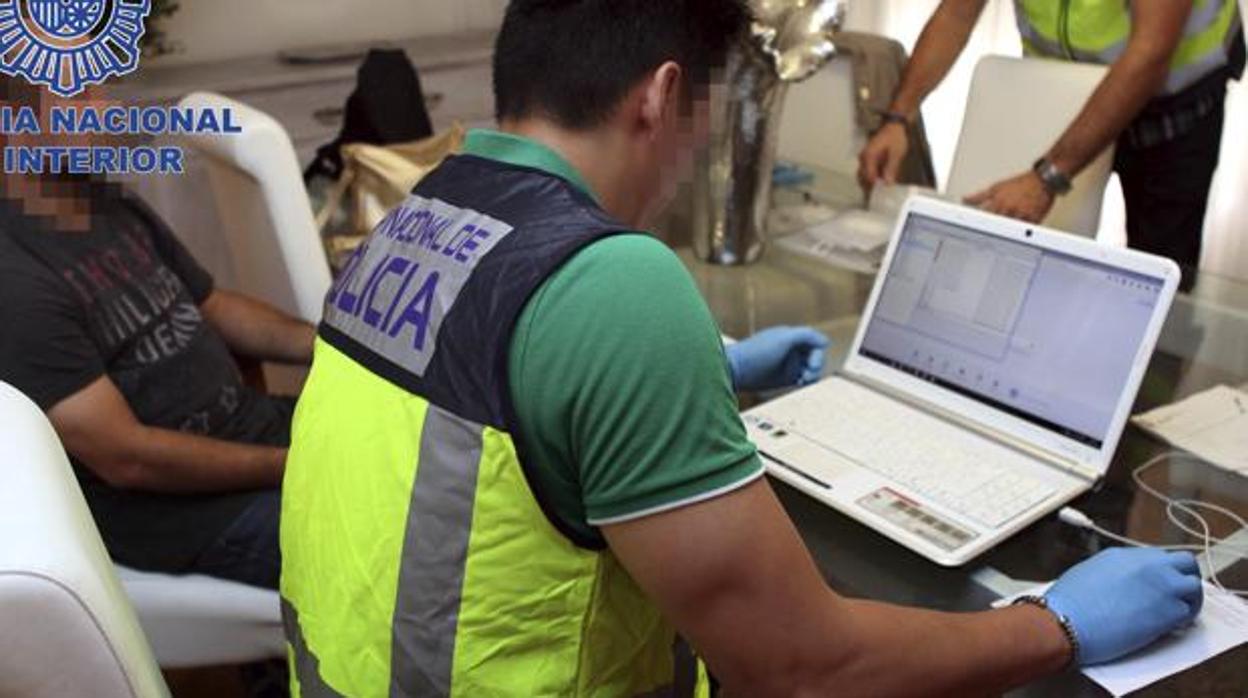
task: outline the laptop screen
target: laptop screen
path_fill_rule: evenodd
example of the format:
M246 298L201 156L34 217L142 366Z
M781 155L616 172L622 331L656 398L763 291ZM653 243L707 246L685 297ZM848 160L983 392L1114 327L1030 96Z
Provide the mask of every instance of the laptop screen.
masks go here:
M1102 446L1165 284L1163 280L977 231L913 212L907 221L861 345L861 355L1098 449Z

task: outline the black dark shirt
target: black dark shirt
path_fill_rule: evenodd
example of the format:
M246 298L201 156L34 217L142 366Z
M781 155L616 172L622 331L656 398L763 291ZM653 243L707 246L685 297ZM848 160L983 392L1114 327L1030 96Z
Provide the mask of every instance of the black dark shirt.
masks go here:
M98 188L92 192L92 226L86 233L56 230L50 220L26 216L15 202L0 202L0 379L20 389L46 411L106 375L116 385L139 421L147 425L238 442L284 446L289 442L289 404L268 398L244 385L236 362L221 337L205 322L198 307L213 292L213 281L152 211L132 197ZM108 548L117 560L140 567L177 572L185 567L237 517L255 494L181 496L121 491L110 487L76 461L74 467Z

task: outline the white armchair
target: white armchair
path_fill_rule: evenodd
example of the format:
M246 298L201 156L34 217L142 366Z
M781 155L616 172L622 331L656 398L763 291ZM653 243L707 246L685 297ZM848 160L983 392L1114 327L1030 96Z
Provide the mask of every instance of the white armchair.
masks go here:
M217 94L202 92L187 95L180 106L198 109L228 109L242 133L226 135L190 135L181 137L185 144L200 155L207 167L222 228L221 232L239 291L267 302L292 315L316 324L322 317L324 298L333 280L293 145L285 129L270 116L239 102ZM266 366L266 376L271 391L294 393L300 388L305 371L289 367Z
M5 449L0 459L0 596L0 695L28 698L56 698L88 695L103 698L155 698L169 694L134 612L118 580L56 434L38 407L9 385L0 382L0 441Z
M206 159L223 227L222 236L228 246L241 290L310 322L319 322L326 293L331 283L331 275L295 152L285 129L271 117L240 102L212 93L193 93L181 100L181 106L199 109L230 109L241 134L184 136L184 141Z
M779 131L778 154L784 160L818 166L849 177L856 177L859 152L866 143L867 135L858 125L856 119L856 100L852 60L846 56L836 56L820 71L805 81L789 86Z
M39 408L10 386L0 382L0 443L6 448L0 464L0 586L0 696L128 696L142 698L167 695L158 667L183 668L229 665L284 657L285 649L277 592L197 575L179 576L134 571L111 564L56 433Z

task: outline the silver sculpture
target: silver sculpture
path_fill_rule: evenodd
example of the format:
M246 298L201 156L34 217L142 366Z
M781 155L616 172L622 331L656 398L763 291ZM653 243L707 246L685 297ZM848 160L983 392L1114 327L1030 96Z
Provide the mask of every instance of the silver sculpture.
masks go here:
M772 170L775 162L779 122L788 85L809 78L837 53L832 38L843 22L846 0L752 0L755 19L748 34L730 55L721 79L711 87L710 102L711 115L710 142L699 158L693 184L694 249L701 259L720 265L748 264L758 259L763 250L765 221L770 203Z

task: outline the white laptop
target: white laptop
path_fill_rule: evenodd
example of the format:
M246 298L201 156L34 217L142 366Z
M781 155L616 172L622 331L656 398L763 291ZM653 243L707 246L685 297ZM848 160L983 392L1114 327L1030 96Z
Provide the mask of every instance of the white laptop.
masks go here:
M1092 487L1108 468L1181 276L1177 266L1168 260L1029 225L935 199L915 196L905 204L842 374L748 411L743 418L771 474L942 565L961 565Z

